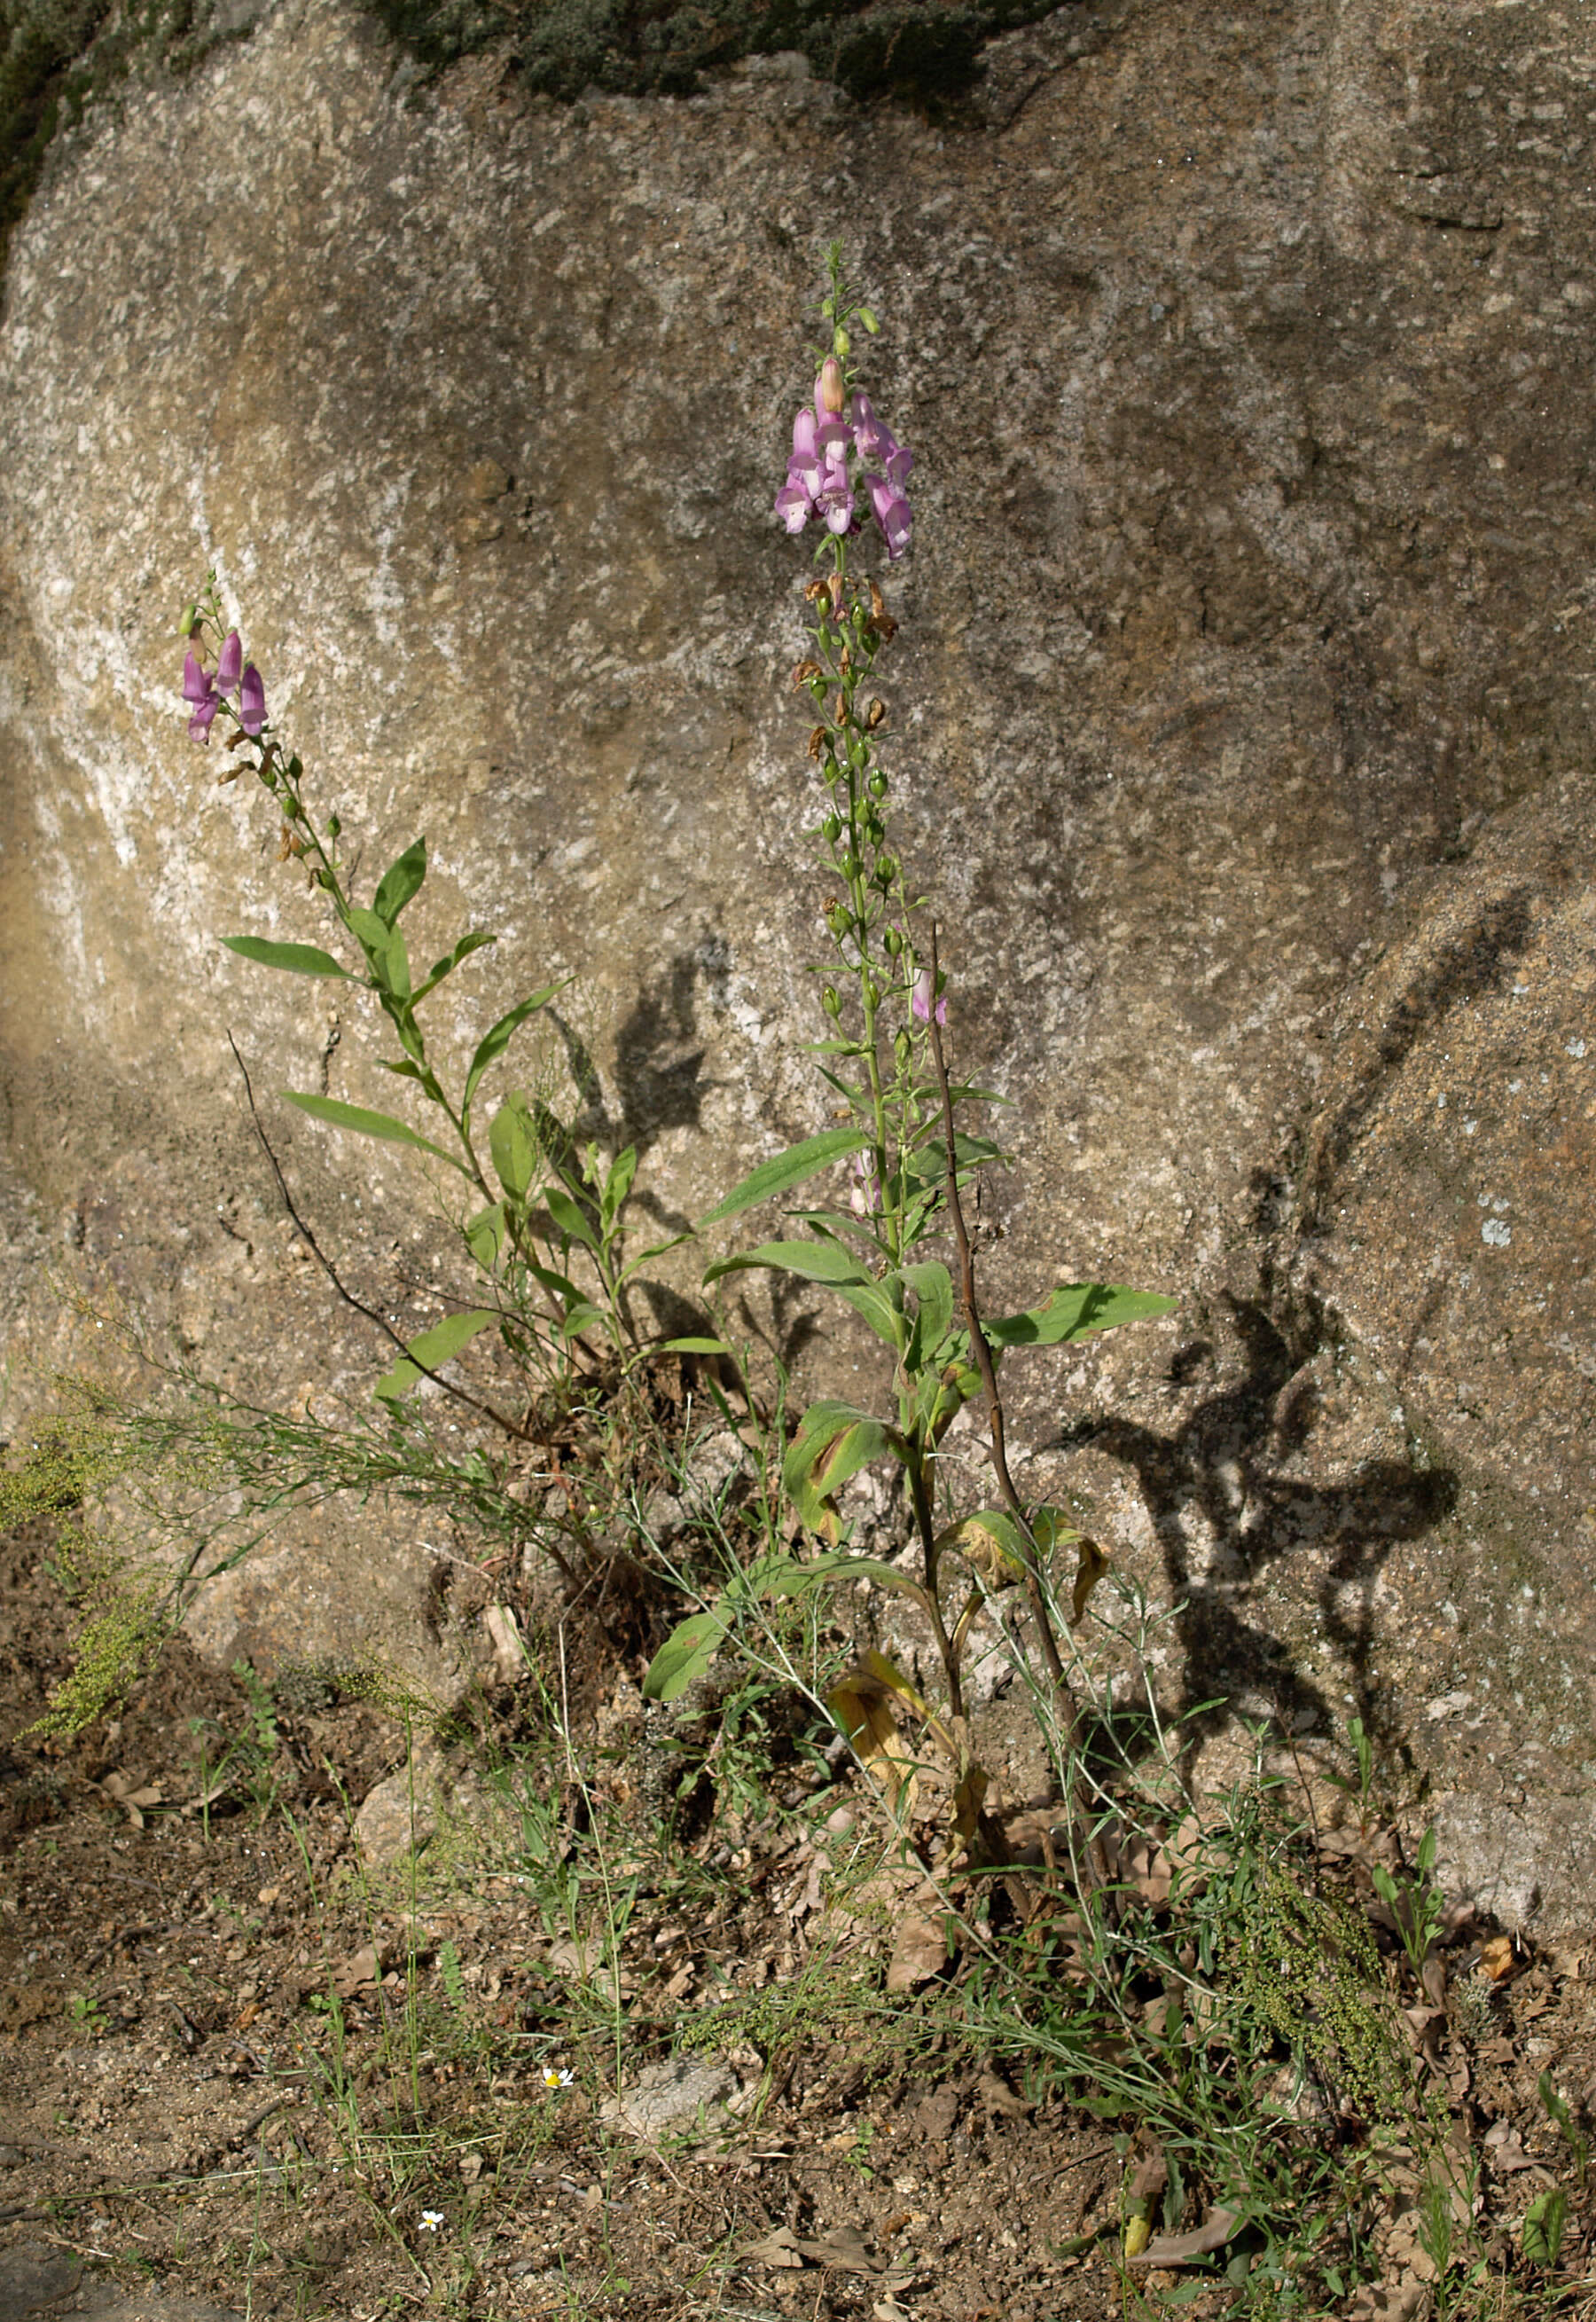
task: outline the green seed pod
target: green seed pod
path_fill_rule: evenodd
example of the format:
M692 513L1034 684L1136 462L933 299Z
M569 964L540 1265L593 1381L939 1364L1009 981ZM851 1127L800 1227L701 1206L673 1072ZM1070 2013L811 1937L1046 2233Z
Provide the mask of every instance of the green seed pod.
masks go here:
M884 853L878 859L876 869L876 878L884 891L889 888L898 874L898 866L895 857Z
M823 996L823 1006L827 1016L834 1021L840 1019L842 1005L841 997L835 988L828 985L825 989Z
M884 772L878 766L870 774L867 785L870 796L874 800L880 800L887 797L889 785Z
M328 835L335 840L341 836L342 827L341 818L334 812L329 818L327 825Z
M909 1035L906 1030L898 1029L894 1039L894 1056L898 1069L901 1072L907 1070L912 1058L913 1044Z
M851 848L843 856L840 867L844 877L851 881L859 876L860 864L857 854Z
M884 937L884 946L889 957L896 960L902 952L904 939L900 930L896 928L889 928Z
M842 832L843 825L839 817L833 812L825 818L822 827L823 834L827 843L834 846Z

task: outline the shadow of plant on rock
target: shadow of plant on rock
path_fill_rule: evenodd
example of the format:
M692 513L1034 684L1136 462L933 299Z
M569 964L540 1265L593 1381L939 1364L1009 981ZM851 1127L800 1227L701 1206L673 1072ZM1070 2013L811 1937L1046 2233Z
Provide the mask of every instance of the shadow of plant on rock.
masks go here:
M1340 1484L1313 1485L1271 1470L1306 1422L1313 1388L1303 1369L1318 1348L1294 1349L1260 1304L1226 1298L1246 1364L1243 1377L1200 1401L1181 1427L1167 1436L1119 1417L1087 1419L1060 1434L1055 1448L1101 1450L1135 1470L1161 1548L1170 1597L1184 1607L1176 1624L1185 1657L1180 1706L1188 1751L1218 1730L1238 1701L1261 1695L1284 1732L1335 1729L1342 1713L1294 1662L1289 1647L1257 1618L1267 1572L1293 1556L1313 1551L1326 1558L1316 1590L1326 1644L1344 1661L1366 1730L1400 1745L1400 1725L1372 1672L1373 1593L1378 1577L1396 1542L1418 1538L1446 1516L1456 1498L1456 1481L1447 1470L1419 1471L1392 1459L1362 1463Z

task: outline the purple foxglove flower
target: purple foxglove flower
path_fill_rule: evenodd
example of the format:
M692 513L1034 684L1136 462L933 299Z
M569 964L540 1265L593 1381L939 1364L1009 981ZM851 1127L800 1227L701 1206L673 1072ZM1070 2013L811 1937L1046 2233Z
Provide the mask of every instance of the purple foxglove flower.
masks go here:
M894 443L884 462L884 471L889 480L901 492L906 489L908 476L914 463L914 454L907 447Z
M932 1017L932 972L928 966L921 969L917 975L912 992L911 1012L916 1020L928 1024ZM935 1012L935 1021L940 1027L946 1024L946 998L943 996L936 999Z
M854 431L847 422L839 417L827 417L819 424L816 432L816 447L822 457L827 461L844 460L854 443Z
M817 456L816 437L817 425L816 415L807 406L799 409L794 420L792 434L792 462L813 462Z
M221 650L214 681L217 691L224 695L232 692L239 684L242 661L242 639L235 628L228 634Z
M852 525L853 513L853 490L848 473L845 448L833 444L827 447L825 464L816 496L816 504L831 531L839 535L847 532Z
M255 664L250 663L243 668L240 697L240 722L245 732L252 737L259 736L267 718L263 684Z
M795 535L803 530L808 517L815 510L814 496L806 486L798 471L790 468L787 482L780 489L775 498L775 510L781 517L789 535Z
M210 677L193 651L189 650L186 656L183 679L183 697L191 708L187 732L191 738L203 744L208 742L209 729L220 706L220 699Z
M882 478L868 474L864 479L877 522L886 540L889 561L897 561L907 545L912 517L908 502L898 487Z
M890 430L880 420L868 396L861 391L853 398L853 416L855 436L861 458L875 465L883 464L896 444Z

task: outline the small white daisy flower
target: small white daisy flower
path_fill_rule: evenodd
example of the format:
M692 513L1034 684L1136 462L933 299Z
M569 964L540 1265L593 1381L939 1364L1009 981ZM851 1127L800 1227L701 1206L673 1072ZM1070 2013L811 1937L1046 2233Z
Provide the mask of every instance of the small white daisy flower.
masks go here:
M420 2221L420 2229L424 2232L433 2233L436 2232L443 2222L443 2213L433 2210L425 2210L421 2213Z
M545 2086L553 2090L570 2087L573 2083L573 2074L570 2070L545 2066L543 2076Z

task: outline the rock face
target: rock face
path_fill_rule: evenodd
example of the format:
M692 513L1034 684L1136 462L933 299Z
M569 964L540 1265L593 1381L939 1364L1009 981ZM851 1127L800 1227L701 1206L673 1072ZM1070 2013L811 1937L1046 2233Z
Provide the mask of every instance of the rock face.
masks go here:
M269 12L246 42L64 146L11 256L0 370L3 1078L21 1336L42 1345L54 1321L35 1255L66 1231L88 1275L169 1318L200 1361L264 1393L362 1388L377 1356L279 1228L222 1029L232 1027L257 1081L387 1104L369 1026L218 949L221 933L322 936L312 899L272 859L272 818L182 738L175 614L212 561L319 802L338 806L373 873L424 827L439 948L470 913L504 939L456 979L441 1020L462 1042L504 993L571 971L570 1021L598 1061L586 1125L604 1142L638 1141L655 1214L679 1221L780 1142L823 1126L803 966L820 943L801 720L787 691L807 562L771 518L823 238L841 235L887 326L871 353L877 405L917 451L915 550L889 582L898 836L942 919L961 1065L1012 1093L1017 1175L992 1196L991 1296L1087 1274L1190 1294L1181 1316L1028 1383L1016 1415L1034 1483L1077 1492L1160 1602L1184 1597L1167 1664L1192 1704L1222 1690L1326 1741L1350 1705L1458 1799L1458 1881L1506 1895L1466 1833L1596 1788L1589 1735L1591 813L1596 65L1549 1L1263 0L1245 9L1075 8L998 43L962 126L857 109L797 60L757 59L699 98L547 105L481 58L416 98L377 33L328 0ZM399 1172L266 1106L288 1174L358 1272L414 1231ZM413 1626L415 1544L376 1572L354 1539L362 1622ZM1588 1877L1555 1852L1524 1909L1566 1920L1591 1907Z

